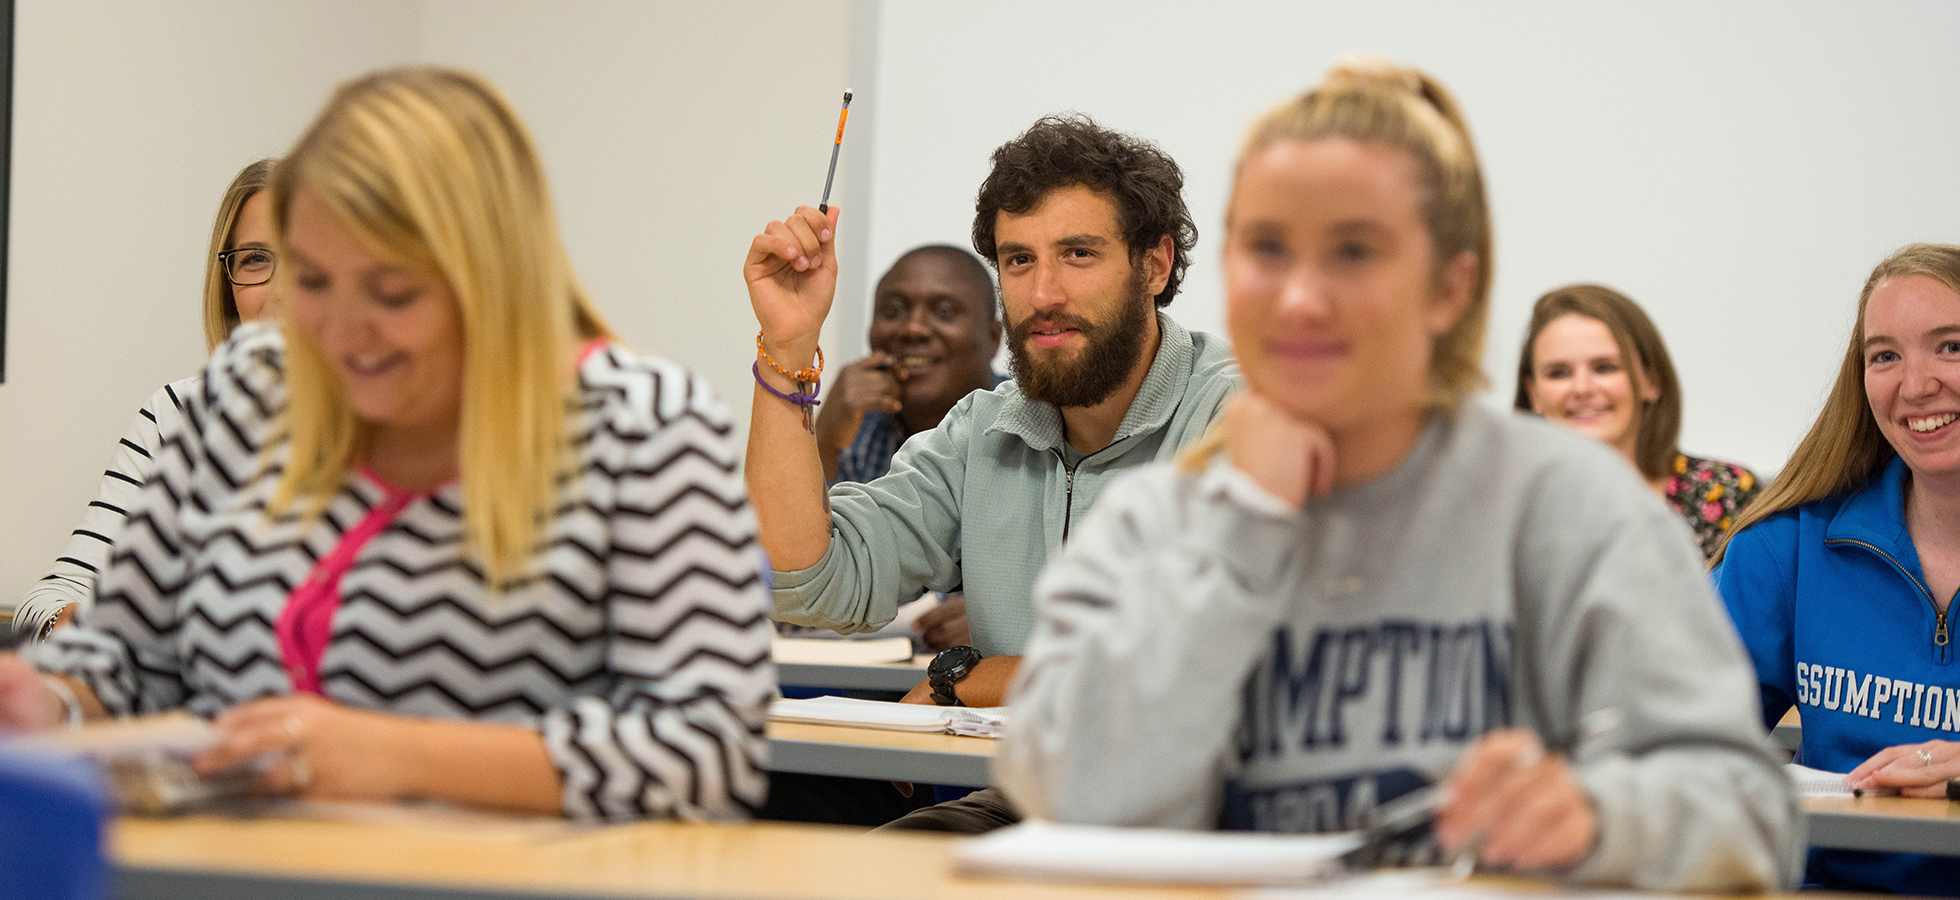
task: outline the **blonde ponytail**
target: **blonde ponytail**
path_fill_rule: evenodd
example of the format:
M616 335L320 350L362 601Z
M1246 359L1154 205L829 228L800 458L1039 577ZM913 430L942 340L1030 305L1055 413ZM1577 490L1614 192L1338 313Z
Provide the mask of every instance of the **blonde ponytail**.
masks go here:
M1492 274L1492 230L1479 158L1460 107L1448 89L1426 73L1374 55L1356 55L1339 60L1320 85L1271 110L1252 124L1239 156L1239 164L1276 142L1340 138L1392 146L1409 153L1416 161L1424 189L1422 210L1435 250L1436 277L1440 280L1443 266L1463 253L1473 254L1478 266L1471 297L1453 326L1435 340L1429 380L1431 406L1449 409L1463 396L1488 385L1481 363Z

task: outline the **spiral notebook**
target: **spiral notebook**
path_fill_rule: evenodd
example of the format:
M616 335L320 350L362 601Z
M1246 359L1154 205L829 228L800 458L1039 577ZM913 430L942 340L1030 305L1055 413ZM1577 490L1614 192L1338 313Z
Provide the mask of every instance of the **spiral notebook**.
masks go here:
M1845 774L1825 771L1792 763L1785 766L1786 772L1795 785L1799 795L1803 797L1846 797L1896 795L1899 791L1895 788L1880 788L1868 791L1857 791L1847 782Z

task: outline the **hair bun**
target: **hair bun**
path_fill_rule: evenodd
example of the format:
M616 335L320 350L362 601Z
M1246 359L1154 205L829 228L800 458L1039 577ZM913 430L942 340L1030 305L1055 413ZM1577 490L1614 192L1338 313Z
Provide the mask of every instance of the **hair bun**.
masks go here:
M1422 75L1417 70L1397 63L1385 56L1372 53L1346 54L1337 59L1324 78L1322 88L1336 91L1359 90L1394 90L1405 91L1420 96L1425 93Z

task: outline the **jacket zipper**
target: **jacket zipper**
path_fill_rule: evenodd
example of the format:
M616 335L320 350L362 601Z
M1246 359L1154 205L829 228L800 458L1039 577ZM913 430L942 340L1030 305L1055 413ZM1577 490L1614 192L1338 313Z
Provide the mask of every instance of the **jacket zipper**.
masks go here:
M1065 509L1064 526L1062 535L1064 543L1068 540L1072 516L1072 497L1073 483L1077 468L1068 465L1064 456L1065 480Z
M1073 484L1078 466L1069 466L1066 456L1059 447L1054 450L1059 461L1063 463L1065 474L1065 498L1064 525L1062 537L1065 543L1069 537L1072 515L1072 500ZM1102 448L1083 457L1083 462L1116 446L1123 439L1119 439Z
M1947 660L1950 635L1948 620L1948 610L1941 610L1927 587L1917 578L1913 576L1896 560L1889 554L1872 544L1857 539L1840 538L1825 540L1826 546L1844 544L1860 546L1878 555L1892 565L1915 586L1936 614L1936 625L1933 640L1937 662L1944 664Z

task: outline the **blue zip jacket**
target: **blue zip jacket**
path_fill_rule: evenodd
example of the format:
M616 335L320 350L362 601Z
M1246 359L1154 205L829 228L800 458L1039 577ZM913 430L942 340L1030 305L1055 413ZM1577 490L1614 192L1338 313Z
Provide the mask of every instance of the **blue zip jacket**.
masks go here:
M1904 517L1908 467L1896 457L1873 483L1848 495L1817 501L1774 515L1735 535L1713 578L1757 670L1765 727L1772 727L1794 703L1800 708L1803 736L1799 759L1805 766L1845 773L1885 747L1937 740L1960 740L1960 670L1956 669L1948 613L1940 612L1926 584ZM1817 850L1810 854L1806 885L1845 890L1878 890L1927 895L1960 896L1960 857Z

